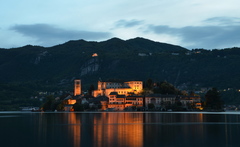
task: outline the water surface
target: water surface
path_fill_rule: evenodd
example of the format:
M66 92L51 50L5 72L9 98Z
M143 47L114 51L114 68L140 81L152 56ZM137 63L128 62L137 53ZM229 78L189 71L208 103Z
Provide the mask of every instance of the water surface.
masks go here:
M31 112L27 113L19 112L0 112L0 140L3 147L31 147L79 147L77 146L86 147L176 147L201 147L199 146L210 147L236 147L240 146L240 112L218 112L214 113L184 112L164 112L166 113L156 112L149 113L147 112L126 112L80 113L35 113Z

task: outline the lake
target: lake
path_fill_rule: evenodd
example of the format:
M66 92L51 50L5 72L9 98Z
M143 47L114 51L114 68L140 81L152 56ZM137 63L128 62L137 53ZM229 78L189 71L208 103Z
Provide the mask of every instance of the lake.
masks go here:
M63 113L57 112L53 113L21 112L0 112L0 134L1 147L83 147L176 147L233 147L240 147L240 112L218 112L214 113L206 112L99 112Z

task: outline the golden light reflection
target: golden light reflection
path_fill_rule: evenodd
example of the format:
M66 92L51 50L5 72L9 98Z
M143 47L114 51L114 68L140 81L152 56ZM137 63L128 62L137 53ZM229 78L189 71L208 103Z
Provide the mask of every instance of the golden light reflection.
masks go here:
M204 125L202 124L200 125L199 126L199 131L198 129L199 135L202 139L204 136ZM203 123L204 121L203 116L205 116L201 113L197 115L199 116L197 122Z
M94 130L93 128L94 134L94 146L104 146L104 144L115 144L112 142L118 140L118 146L129 146L133 147L138 146L143 146L143 114L133 113L103 113L100 118L94 118Z
M65 119L67 120L69 126L68 131L68 133L73 140L74 147L75 146L80 146L81 140L80 141L81 129L81 122L79 118L78 120L76 113L65 113L66 117Z
M194 127L190 130L188 129L189 127L190 126L186 125L183 127L185 128L184 131L185 135L190 134L191 134L191 132L195 134L198 134L199 138L203 138L204 136L204 126L203 121L204 123L204 117L203 119L204 115L201 113L197 114L193 114L185 115L181 115L185 118L179 121L181 122L185 122L188 123L188 122L193 124L197 123L199 125L192 125L196 127Z
M87 142L81 139L87 139L86 136L92 136L91 143L95 146L100 146L113 145L117 143L117 146L129 146L134 147L143 146L143 114L139 113L106 113L92 114L82 113L84 114L78 113L68 113L66 117L68 121L68 136L73 140L74 146L78 146L82 145L81 142Z

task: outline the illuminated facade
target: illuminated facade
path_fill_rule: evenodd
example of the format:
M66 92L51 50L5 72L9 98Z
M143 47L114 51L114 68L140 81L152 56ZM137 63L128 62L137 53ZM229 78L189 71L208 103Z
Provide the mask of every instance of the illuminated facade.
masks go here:
M143 107L143 97L141 96L132 96L118 95L118 93L116 92L111 92L109 95L109 99L108 108L114 108L116 110L124 110L125 108L134 106L137 107Z
M74 96L79 95L81 95L81 80L77 79L75 80L74 81Z
M76 102L76 99L73 99L71 95L69 95L63 100L64 106L64 110L67 111L74 111L73 106Z
M143 87L143 82L141 81L137 81L119 82L104 82L98 81L98 89L93 91L93 94L91 94L95 97L100 96L105 96L109 97L109 94L112 92L116 92L120 95L125 95L127 96L133 94L138 94L142 91Z
M93 57L97 57L99 55L97 53L93 53L92 56Z
M74 89L73 96L71 95L69 95L63 100L64 108L65 111L74 111L73 106L77 101L76 98L73 97L81 95L81 80L79 79L75 79L74 82Z

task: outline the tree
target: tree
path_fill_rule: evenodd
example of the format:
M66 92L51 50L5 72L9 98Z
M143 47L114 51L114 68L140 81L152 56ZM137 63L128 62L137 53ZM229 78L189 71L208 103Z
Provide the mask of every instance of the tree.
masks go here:
M190 91L190 94L188 95L192 96L196 96L197 95L193 92L195 91Z
M74 111L84 111L84 108L82 104L75 103L73 106Z
M172 109L175 111L183 111L184 109L183 110L183 105L181 101L179 100L178 99L175 103L175 104L172 105Z
M165 81L157 84L157 88L154 89L154 93L167 94L180 94L180 91L177 89L171 84Z
M196 108L195 104L191 102L187 102L187 104L186 104L188 109L196 109Z
M47 101L43 104L42 109L43 107L43 111L52 110L52 106L54 98L53 95L49 95L51 96L47 96Z
M97 109L102 109L102 105L100 101L98 104L97 102Z
M59 103L56 108L57 111L63 111L64 110L64 106L63 103Z
M146 82L146 88L149 89L153 89L154 84L152 79L148 79Z
M137 107L136 106L132 106L132 110L135 111L136 111Z
M92 93L94 90L95 89L93 84L91 84L88 90L88 95L92 96Z
M83 109L86 110L90 109L90 107L88 103L84 103L83 105Z
M207 92L205 96L206 102L205 107L206 109L221 110L222 108L223 103L221 99L220 94L217 90L216 88L213 88L208 91Z
M148 105L148 109L150 109L150 110L155 108L155 107L153 103L149 103Z

